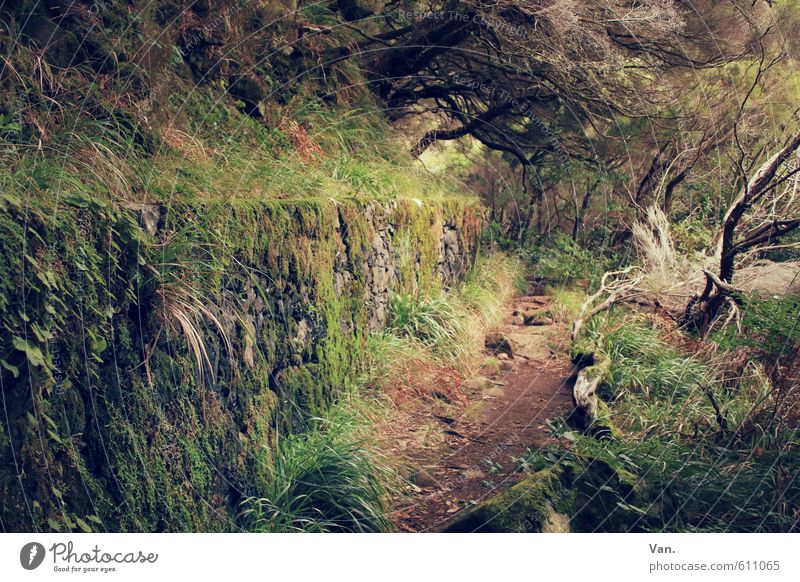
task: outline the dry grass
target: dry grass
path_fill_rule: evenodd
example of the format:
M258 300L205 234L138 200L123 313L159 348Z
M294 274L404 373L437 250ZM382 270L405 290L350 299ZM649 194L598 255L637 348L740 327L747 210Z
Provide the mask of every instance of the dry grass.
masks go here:
M222 341L233 374L235 369L235 353L229 337L219 318L209 309L207 300L203 300L191 286L178 281L169 283L163 283L154 291L159 304L157 310L161 317L161 328L152 343L145 358L144 365L150 385L153 385L149 367L149 358L164 330L176 337L182 337L195 365L198 381L201 387L207 385L207 376L212 384L216 382L214 369L207 345L207 334L203 321L210 322L216 334Z
M634 224L632 228L635 246L641 268L642 279L636 286L644 292L655 294L661 303L671 310L679 311L684 308L689 297L696 291L701 279L700 267L705 265L694 264L686 257L676 254L668 218L658 206L650 206L647 210L645 219Z
M517 261L499 253L479 258L459 288L425 297L414 295L394 295L390 305L390 314L387 330L373 339L372 368L376 374L394 377L412 361L418 366L422 362L436 363L441 369L456 368L463 377L479 367L483 359L483 342L486 332L501 322L505 304L520 288L520 266Z
M308 163L325 154L319 144L313 140L304 127L294 120L290 119L283 119L278 126L281 131L285 132L292 142L295 151L303 163Z
M160 130L161 137L168 146L177 152L181 154L183 158L194 162L201 161L207 161L215 157L219 152L214 148L207 147L197 138L179 129L172 124L163 126Z

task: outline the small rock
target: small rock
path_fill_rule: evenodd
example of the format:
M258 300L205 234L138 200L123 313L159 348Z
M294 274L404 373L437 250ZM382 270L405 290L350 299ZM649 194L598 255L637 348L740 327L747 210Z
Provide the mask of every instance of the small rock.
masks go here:
M497 354L505 354L510 358L514 358L514 353L512 345L509 339L501 333L497 332L493 332L486 335L484 344L487 349L491 350Z
M435 479L424 469L420 468L415 471L413 478L413 483L419 487L426 488L430 488L437 487L438 485Z
M524 319L524 325L529 326L538 326L553 325L553 319L549 317L542 315L534 315L532 316L526 316Z
M463 383L463 387L468 390L473 391L479 391L485 388L490 385L490 381L487 377L483 376L476 376L466 379Z
M529 304L544 305L549 301L543 296L529 295L518 299L519 303L524 305Z
M571 533L570 522L570 517L565 514L559 513L551 509L546 522L543 526L541 531L544 533Z
M481 371L483 375L489 377L494 375L498 373L499 369L499 361L495 358L489 355L486 359L482 366Z
M128 203L124 203L123 206L140 213L141 224L148 233L153 236L157 234L161 213L159 206L150 204Z

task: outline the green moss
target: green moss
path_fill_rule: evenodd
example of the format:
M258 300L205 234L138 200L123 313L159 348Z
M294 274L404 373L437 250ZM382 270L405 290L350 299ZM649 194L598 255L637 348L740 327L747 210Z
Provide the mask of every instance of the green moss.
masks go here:
M585 532L605 531L612 532L638 531L643 525L640 521L642 514L635 506L645 505L644 485L631 473L597 458L585 458L572 455L546 468L526 475L521 481L458 517L445 528L445 532L517 532L560 532L564 531Z
M560 517L572 510L573 493L563 484L566 477L564 468L554 466L547 469L530 474L506 491L497 495L461 516L445 528L445 532L479 532L483 533L506 532L539 532L551 529L561 521Z
M394 217L394 242L399 254L399 268L400 278L398 292L409 293L431 294L441 284L435 277L435 271L439 256L439 242L441 238L443 218L442 209L437 205L411 200L399 200Z
M273 450L275 446L275 427L279 426L280 404L278 395L270 390L265 390L254 397L245 416L247 423L244 433L240 433L240 440L244 440L242 449L252 455L253 461L253 474L256 481L254 487L258 490L263 490L265 486L265 479L273 460Z
M641 522L642 512L636 508L637 505L645 505L637 477L623 468L614 466L597 458L590 458L567 462L574 475L570 487L574 494L573 509L570 513L572 530L578 532L620 532L639 531L645 524Z
M598 398L598 404L597 417L589 428L590 433L594 436L600 438L621 438L621 433L612 420L610 408L602 399Z
M414 201L386 207L357 200L238 200L227 202L178 202L158 210L158 232L146 231L141 210L120 207L86 196L56 209L46 197L26 204L6 197L0 206L0 302L4 391L12 405L9 431L0 434L0 487L6 528L16 530L43 528L51 518L66 527L72 516L96 515L109 531L226 531L235 528L235 497L261 491L278 434L302 429L306 418L325 408L360 370L367 338L366 259L376 232L366 208L408 235L420 257L402 268L401 281L410 287L425 288L441 284L437 276L439 220L458 221L460 215L481 216L471 203L418 206ZM177 289L208 307L222 323L233 347L231 359L217 328L201 313L194 319L216 368L200 381L196 359L179 327L166 325L160 289ZM20 455L24 497L10 455L11 442ZM336 281L336 270L350 272L348 281ZM464 233L466 243L477 234L477 227Z

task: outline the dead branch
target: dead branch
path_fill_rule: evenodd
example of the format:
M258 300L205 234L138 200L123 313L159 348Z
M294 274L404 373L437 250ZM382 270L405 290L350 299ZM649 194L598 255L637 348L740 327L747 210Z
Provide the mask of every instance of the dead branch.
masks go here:
M712 283L722 290L726 293L742 293L742 291L730 284L723 281L716 275L712 272L705 268L700 269L710 281Z
M573 321L572 330L572 342L576 341L586 321L598 314L608 309L621 300L635 294L638 284L643 280L643 274L638 266L630 266L623 270L606 272L602 277L599 289L587 299L581 307L578 317ZM606 293L610 293L603 302L592 307L594 303ZM637 274L631 278L624 277L632 272ZM619 276L615 280L609 281L610 277Z
M765 161L749 179L743 174L743 186L727 210L716 241L719 264L718 275L703 268L707 283L701 294L694 297L686 307L685 324L693 324L704 336L716 318L722 306L728 303L728 298L739 291L732 284L736 263L741 255L765 245L773 245L776 241L800 227L800 220L785 204L785 193L775 195L776 185L784 183L786 175L796 175L793 168L779 176L781 169L800 148L800 130L786 140L782 148ZM747 216L759 216L758 225L746 230ZM793 204L794 196L788 195L788 204ZM768 198L771 191L773 199L770 205ZM792 217L786 218L787 213Z
M709 400L715 412L716 420L718 425L722 431L727 431L728 427L728 424L726 419L722 413L720 408L716 400L710 387L702 387Z

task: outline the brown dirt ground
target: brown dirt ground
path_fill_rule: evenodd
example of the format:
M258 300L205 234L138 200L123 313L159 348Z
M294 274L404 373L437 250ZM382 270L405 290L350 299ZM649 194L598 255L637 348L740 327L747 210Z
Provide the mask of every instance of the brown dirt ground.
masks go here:
M393 521L399 531L436 531L463 510L512 485L523 476L516 469L516 459L528 448L545 446L553 440L545 423L547 419L569 414L572 409L571 391L572 387L571 366L568 356L568 331L565 323L558 322L546 325L523 325L521 313L546 310L551 298L540 296L517 297L509 307L507 320L498 330L511 340L515 352L513 359L495 359L489 349L487 362L476 375L464 380L456 394L451 388L446 395L433 390L434 397L421 397L404 402L393 415L391 455L406 464L401 469L408 482L404 492L395 499ZM452 373L446 372L446 384L452 388Z

